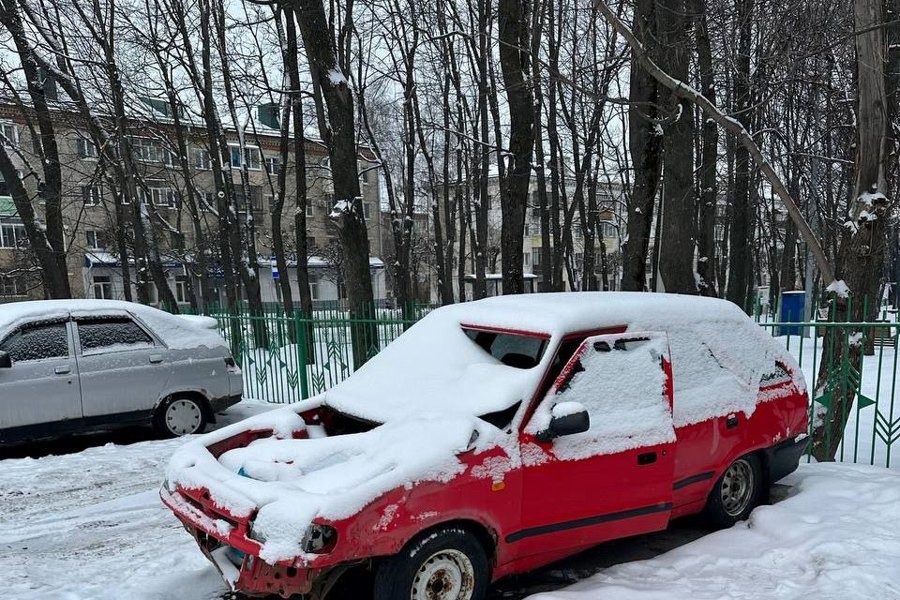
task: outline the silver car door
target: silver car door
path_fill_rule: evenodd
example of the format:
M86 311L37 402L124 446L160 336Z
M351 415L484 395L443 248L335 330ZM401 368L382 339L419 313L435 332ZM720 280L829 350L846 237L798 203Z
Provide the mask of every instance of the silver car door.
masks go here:
M0 429L22 427L59 422L65 427L65 422L82 418L82 410L77 368L69 326L65 319L27 323L19 326L7 334L0 342L0 350L7 352L12 360L12 367L0 369ZM49 429L34 433L40 435L54 433Z
M112 415L118 415L117 420L121 421L145 419L154 407L169 377L167 350L153 335L126 313L105 315L72 316L76 327L76 341L85 419L91 422L99 422Z

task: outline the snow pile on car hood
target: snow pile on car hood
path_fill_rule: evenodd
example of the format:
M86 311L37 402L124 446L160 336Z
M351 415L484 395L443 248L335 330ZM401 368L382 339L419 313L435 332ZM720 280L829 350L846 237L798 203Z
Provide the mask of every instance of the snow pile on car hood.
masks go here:
M473 418L440 416L420 417L383 425L364 433L312 439L290 439L292 434L307 427L298 413L311 407L307 401L297 407L273 411L244 421L187 444L174 455L167 470L167 479L170 492L176 484L188 489L206 488L217 505L237 517L249 517L258 507L253 526L254 536L264 541L260 557L271 563L304 555L300 544L313 519L339 520L351 516L370 502L390 490L423 481L447 481L462 471L464 465L455 457L476 439L482 441L490 439L489 426ZM217 461L207 449L209 444L243 431L272 428L280 438L264 438L225 453Z
M224 339L217 333L215 320L208 317L188 317L171 314L149 306L124 301L83 299L73 300L47 300L5 304L0 311L0 335L18 326L21 322L39 319L53 320L67 318L70 314L74 317L86 317L129 313L145 323L171 349L186 349L204 346L212 348L226 345Z

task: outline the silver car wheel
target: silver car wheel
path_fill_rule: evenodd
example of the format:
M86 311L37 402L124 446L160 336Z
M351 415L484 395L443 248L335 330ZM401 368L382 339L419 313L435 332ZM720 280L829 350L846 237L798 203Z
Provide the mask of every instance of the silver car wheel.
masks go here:
M409 600L471 600L475 585L475 577L474 568L470 559L462 552L452 549L446 549L435 553L424 562L415 576Z
M203 416L201 407L195 401L188 399L177 399L170 403L166 408L164 415L165 426L172 435L179 436L196 433L200 428L203 421Z
M723 476L721 487L721 495L722 505L726 514L732 517L736 517L744 512L752 499L755 482L754 468L744 459L739 459L728 467Z

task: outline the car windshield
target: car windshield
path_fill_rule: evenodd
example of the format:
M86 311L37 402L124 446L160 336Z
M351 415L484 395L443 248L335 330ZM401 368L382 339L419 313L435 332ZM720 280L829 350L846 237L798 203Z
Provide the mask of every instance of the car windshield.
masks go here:
M531 397L540 381L550 341L550 335L513 332L488 326L461 324L451 312L438 310L422 319L373 357L350 377L326 392L326 402L331 408L370 422L384 422L411 417L411 413L422 414L451 413L475 417L509 409L518 402Z
M467 336L486 352L505 365L517 368L526 369L532 368L540 362L547 345L547 340L541 337L516 333L499 332L468 327L462 327Z

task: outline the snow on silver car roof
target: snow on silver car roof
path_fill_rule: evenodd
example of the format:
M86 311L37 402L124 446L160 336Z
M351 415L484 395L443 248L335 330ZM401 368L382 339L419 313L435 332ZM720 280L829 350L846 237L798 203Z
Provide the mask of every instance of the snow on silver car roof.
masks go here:
M215 323L212 319L184 318L144 305L124 301L85 299L65 299L61 300L47 300L0 304L0 336L26 320L62 318L70 314L98 314L121 312L128 312L145 322L169 348L192 348L201 346L216 347L226 345L221 336L208 325Z

